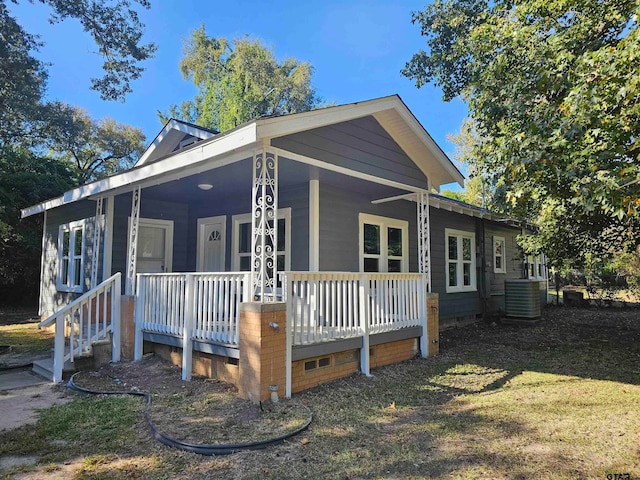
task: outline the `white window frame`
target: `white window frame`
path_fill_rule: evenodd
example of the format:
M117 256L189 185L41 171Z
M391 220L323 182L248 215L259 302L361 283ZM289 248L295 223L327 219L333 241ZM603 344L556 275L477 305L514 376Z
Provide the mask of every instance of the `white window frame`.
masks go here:
M506 242L505 237L501 236L494 236L492 245L493 255L493 269L494 273L498 273L503 274L507 272L506 263ZM501 242L502 246L502 254L500 255L496 254L496 243ZM498 257L501 257L501 262L502 268L496 268L496 261Z
M475 232L450 229L445 229L445 277L446 293L453 293L477 291L476 274L476 251ZM457 244L457 260L455 260L456 265L456 277L458 281L457 285L453 286L449 286L449 264L453 261L449 259L449 237L455 237L458 239ZM468 237L471 241L471 261L463 261L463 239ZM464 285L464 271L463 266L465 262L470 264L470 285Z
M86 224L85 219L66 223L59 226L58 237L58 261L56 277L56 289L59 291L81 293L84 289L84 276L86 239ZM82 231L82 242L80 255L75 255L75 233L78 229ZM80 280L78 286L73 283L75 276L75 260L80 258ZM69 252L68 256L63 256L64 233L69 231ZM63 268L63 264L65 257L68 261L67 278L62 279Z
M165 228L166 235L165 240L165 258L164 273L172 273L173 253L174 221L172 220L155 219L153 218L139 217L138 222L138 229L141 227L158 227ZM131 229L131 218L129 215L128 220L128 232L127 251L131 250L129 244L131 237L130 233ZM137 265L138 256L135 260Z
M374 215L371 214L359 213L359 271L364 273L364 262L365 258L378 258L379 272L384 273L388 272L388 260L401 260L401 272L409 272L409 234L408 221L393 218ZM380 254L364 254L364 224L377 225L380 227ZM402 256L388 256L388 228L397 228L401 230L402 234Z
M535 255L526 255L527 278L531 279L540 280L546 280L546 260L543 254L539 254ZM533 268L533 276L531 272Z
M243 256L251 258L251 252L240 254L239 249L240 225L248 223L251 227L252 221L251 213L232 215L232 269L235 273L240 271L240 258ZM277 216L278 221L282 219L285 221L285 251L276 251L276 262L279 255L285 255L285 271L291 270L291 207L286 208L278 209Z

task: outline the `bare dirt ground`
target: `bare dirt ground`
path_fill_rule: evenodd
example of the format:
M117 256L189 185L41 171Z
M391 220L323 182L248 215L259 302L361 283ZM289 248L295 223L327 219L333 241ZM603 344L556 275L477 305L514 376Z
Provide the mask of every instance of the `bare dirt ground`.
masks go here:
M280 399L275 403L269 401L257 404L239 397L235 386L213 379L197 377L188 382L182 381L180 368L163 361L154 355L150 354L138 362L108 364L96 372L80 372L74 378L74 383L89 390L108 392L122 392L129 391L150 393L153 403L149 410L151 419L158 431L182 441L201 444L219 444L257 441L276 437L292 431L303 425L309 416L309 411L295 400ZM183 418L179 423L175 418Z

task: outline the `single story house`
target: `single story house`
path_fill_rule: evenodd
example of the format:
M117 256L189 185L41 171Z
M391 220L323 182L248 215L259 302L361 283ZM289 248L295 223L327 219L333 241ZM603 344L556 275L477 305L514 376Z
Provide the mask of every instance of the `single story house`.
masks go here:
M133 168L75 189L22 211L23 217L44 213L40 310L44 325L56 323L57 338L52 377L59 382L64 362L90 351L93 344L111 335L115 360L122 352L138 359L147 348L182 359L184 379L194 370L236 382L250 399L269 395L266 385L287 394L357 370L368 374L370 367L401 360L437 347L437 327L429 333L429 319L451 324L504 308L505 279L545 276L542 259L523 257L514 238L524 230L516 223L476 207L434 194L446 183L463 183L463 176L397 95L278 117L258 118L223 134L174 119L167 123ZM275 344L282 346L278 380L264 378L268 361L273 372ZM261 350L261 368L248 351ZM243 380L243 369L255 377Z

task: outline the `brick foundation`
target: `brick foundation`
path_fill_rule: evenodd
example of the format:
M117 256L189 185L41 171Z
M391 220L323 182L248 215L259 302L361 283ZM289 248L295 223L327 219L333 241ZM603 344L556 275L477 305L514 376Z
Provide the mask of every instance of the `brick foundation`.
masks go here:
M225 382L237 385L239 384L239 367L234 360L226 357L194 351L192 359L192 374L199 375L209 378L215 378ZM149 342L145 342L143 352L152 352L170 362L178 367L182 367L182 348L172 347L165 345Z
M239 337L239 371L240 377L238 385L240 396L255 402L268 399L271 394L269 385L277 385L278 396L282 397L285 393L286 307L286 303L241 303L240 308ZM278 329L274 328L269 324L278 324Z
M270 385L277 385L278 396L282 397L285 393L286 321L286 303L242 303L240 309L239 338L239 360L194 351L192 373L218 379L237 385L240 396L256 402L271 397ZM344 351L292 362L292 392L297 393L350 375L360 370L360 348ZM401 362L413 357L419 352L419 338L410 338L376 345L370 347L370 367L374 368ZM133 323L134 302L132 297L122 297L122 353L133 356L135 330ZM439 337L438 294L429 294L427 300L428 322L428 356L438 355L439 350ZM178 366L182 366L182 348L144 342L144 352L152 351ZM277 324L277 328L269 324Z

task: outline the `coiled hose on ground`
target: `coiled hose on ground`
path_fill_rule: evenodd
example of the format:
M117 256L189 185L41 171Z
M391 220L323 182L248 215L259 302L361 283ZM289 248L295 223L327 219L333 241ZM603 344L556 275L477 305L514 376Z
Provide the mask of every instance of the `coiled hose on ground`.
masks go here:
M131 395L144 397L146 401L146 406L143 414L154 438L165 445L187 451L203 455L224 455L247 450L251 450L262 449L279 443L298 434L307 429L313 420L313 415L307 406L301 405L308 413L308 418L302 426L291 432L269 439L252 442L229 444L196 444L180 441L158 431L149 416L149 412L152 402L151 396L147 393L136 391L114 392L116 391L98 391L92 390L79 386L74 382L74 378L80 371L71 376L67 384L69 388L83 393L109 395Z

